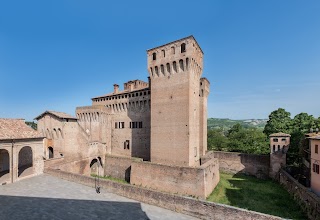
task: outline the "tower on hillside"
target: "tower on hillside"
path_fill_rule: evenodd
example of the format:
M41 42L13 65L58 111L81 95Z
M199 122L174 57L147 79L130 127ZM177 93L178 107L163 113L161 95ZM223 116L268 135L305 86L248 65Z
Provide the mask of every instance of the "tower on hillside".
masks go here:
M270 140L270 177L276 179L279 171L282 167L286 165L286 154L288 150L290 143L290 137L292 137L288 134L282 133L274 133L269 136Z
M209 92L209 82L206 78L201 78L203 67L203 53L193 35L149 50L147 50L148 68L151 84L151 162L173 165L186 166L198 166L200 163L200 157L204 155L207 148L206 144L207 128L207 99Z

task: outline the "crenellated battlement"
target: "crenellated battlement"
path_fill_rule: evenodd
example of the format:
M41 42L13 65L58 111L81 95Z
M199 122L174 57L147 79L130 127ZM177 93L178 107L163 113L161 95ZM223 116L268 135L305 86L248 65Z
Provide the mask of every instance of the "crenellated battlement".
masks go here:
M147 50L148 64L148 71L151 78L154 79L158 77L169 76L173 74L183 73L187 72L194 73L199 77L201 76L203 67L203 53L200 47L197 42L193 36L190 36L161 46L151 49Z

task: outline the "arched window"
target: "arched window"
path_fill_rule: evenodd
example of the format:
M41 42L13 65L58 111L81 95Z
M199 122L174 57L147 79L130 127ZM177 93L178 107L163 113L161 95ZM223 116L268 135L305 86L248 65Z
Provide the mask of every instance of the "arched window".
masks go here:
M158 68L159 67L155 66L155 72L158 77L159 75Z
M152 54L153 60L156 60L156 53L154 53Z
M175 54L175 47L172 46L171 49L171 54Z
M153 76L153 71L152 67L150 67L150 71L152 76Z
M60 137L63 138L63 134L61 129L59 127L58 132L60 133Z
M165 75L164 70L164 65L161 65L160 68L162 74Z
M177 68L176 61L174 61L173 64L173 69L176 74L177 72Z
M166 64L167 70L167 72L170 73L170 64L168 63Z
M184 69L183 60L179 60L179 62L180 70L184 71Z
M187 44L183 43L181 45L181 53L187 52L186 51L186 45Z

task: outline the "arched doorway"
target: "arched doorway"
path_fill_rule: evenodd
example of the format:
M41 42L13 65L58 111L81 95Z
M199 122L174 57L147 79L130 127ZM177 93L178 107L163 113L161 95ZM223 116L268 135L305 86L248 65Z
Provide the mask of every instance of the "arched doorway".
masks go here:
M0 149L0 184L3 183L10 181L10 160L9 153L8 151L4 149Z
M48 147L48 158L50 159L54 157L54 152L52 147Z
M18 159L18 177L22 177L27 176L33 174L33 161L32 148L28 146L24 146L19 152Z
M98 175L98 171L99 163L97 159L96 158L92 160L90 164L90 170L91 174Z

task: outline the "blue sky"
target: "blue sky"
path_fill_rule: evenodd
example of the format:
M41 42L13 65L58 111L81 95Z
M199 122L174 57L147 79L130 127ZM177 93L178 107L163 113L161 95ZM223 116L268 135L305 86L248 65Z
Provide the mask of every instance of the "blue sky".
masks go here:
M128 80L137 79L147 80L148 75L146 57L146 50L193 34L204 51L204 69L203 76L208 78L211 83L211 91L208 102L208 117L214 117L240 119L257 118L267 118L270 112L280 107L284 108L293 115L304 112L320 117L320 103L317 99L320 87L320 1L269 0L265 1L248 0L168 1L85 1L81 0L29 1L12 1L0 1L0 117L11 118L23 118L30 120L46 110L63 111L73 115L77 106L91 105L91 98L97 96L112 92L114 82L121 85Z

